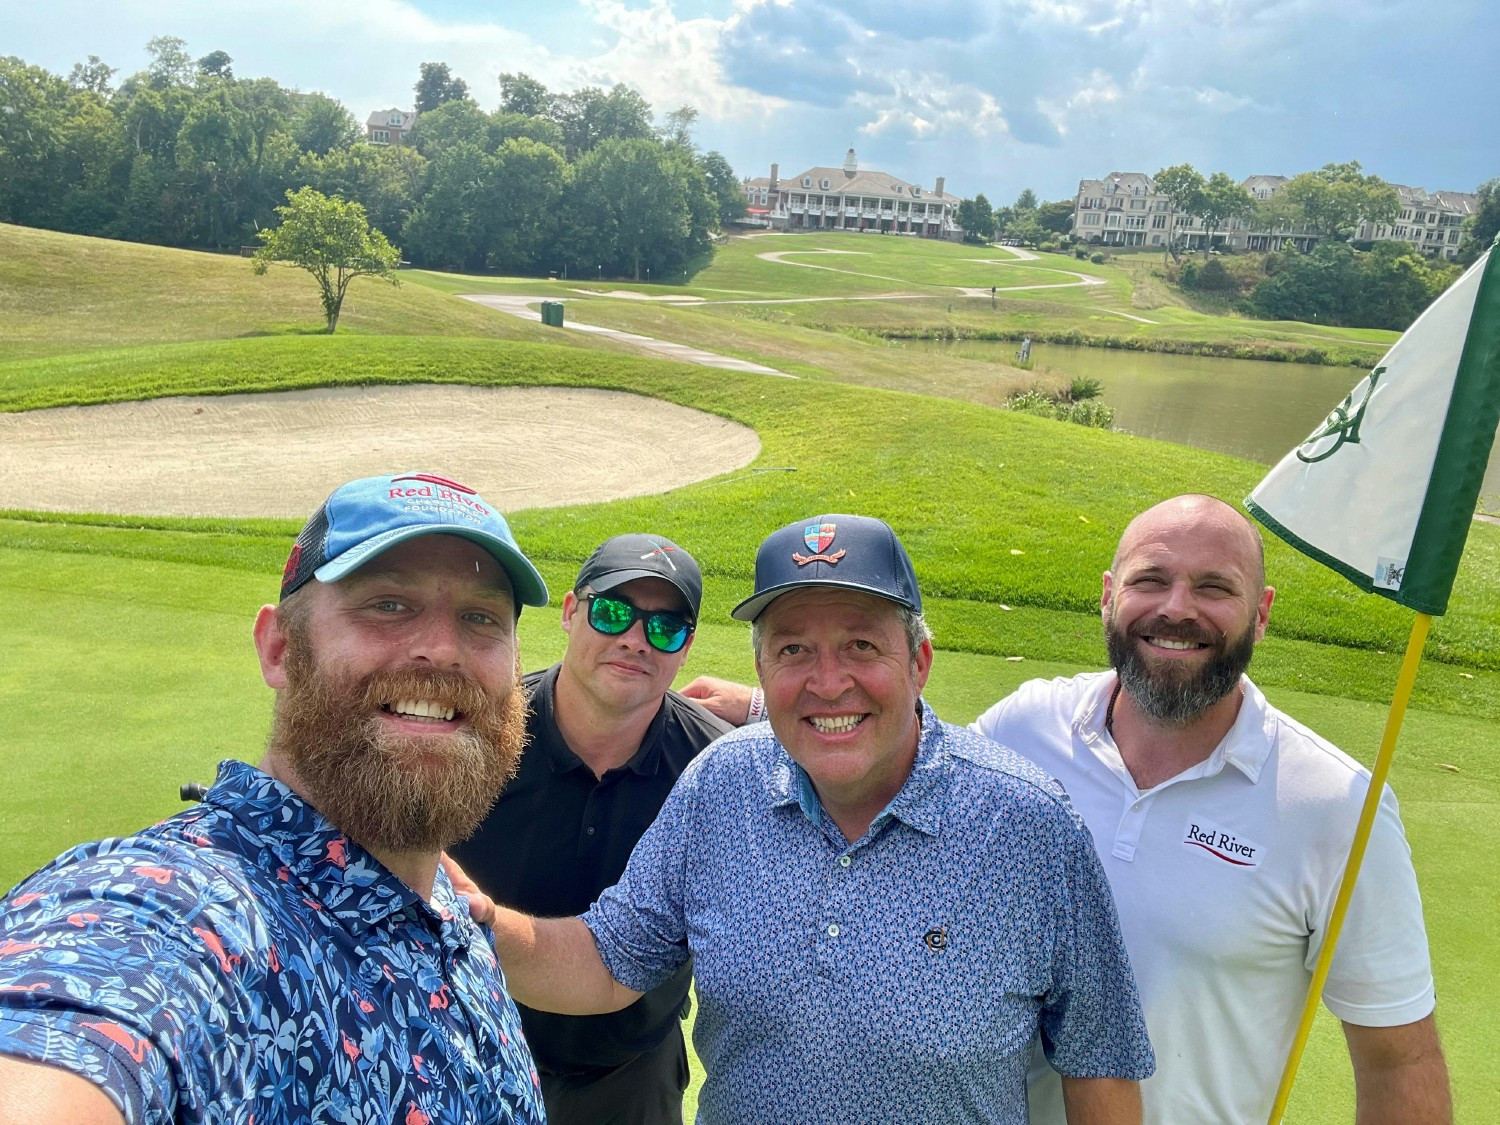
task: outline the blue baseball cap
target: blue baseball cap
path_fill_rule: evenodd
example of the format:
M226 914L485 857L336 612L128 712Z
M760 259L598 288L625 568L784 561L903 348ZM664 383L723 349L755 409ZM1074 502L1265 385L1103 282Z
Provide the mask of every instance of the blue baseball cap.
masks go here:
M518 547L504 518L471 487L430 473L407 473L354 480L337 488L317 510L299 534L284 569L280 596L282 600L313 579L334 583L393 546L422 535L447 534L469 539L488 550L508 576L518 605L545 606L549 596L543 578Z
M771 534L756 552L755 593L733 609L733 618L751 622L776 598L795 589L812 586L847 588L885 598L920 614L923 607L911 561L893 530L879 518L834 514L797 521Z

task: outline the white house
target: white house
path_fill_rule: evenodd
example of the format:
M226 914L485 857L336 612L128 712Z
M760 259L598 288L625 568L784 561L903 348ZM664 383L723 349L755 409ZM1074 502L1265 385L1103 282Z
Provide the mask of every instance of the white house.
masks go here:
M888 173L859 169L854 149L850 148L841 168L815 166L786 179L779 178L779 165L773 163L770 176L744 180L742 186L748 207L747 224L779 230L830 229L872 231L959 240L963 233L956 221L959 198L944 191L944 177L938 177L932 189L903 181Z

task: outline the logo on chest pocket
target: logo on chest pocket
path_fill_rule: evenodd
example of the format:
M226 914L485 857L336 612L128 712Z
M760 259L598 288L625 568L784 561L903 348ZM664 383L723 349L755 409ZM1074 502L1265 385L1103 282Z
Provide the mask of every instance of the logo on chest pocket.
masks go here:
M1242 868L1254 868L1260 864L1262 847L1240 834L1225 830L1204 822L1188 822L1182 843L1186 847L1200 849L1219 861Z

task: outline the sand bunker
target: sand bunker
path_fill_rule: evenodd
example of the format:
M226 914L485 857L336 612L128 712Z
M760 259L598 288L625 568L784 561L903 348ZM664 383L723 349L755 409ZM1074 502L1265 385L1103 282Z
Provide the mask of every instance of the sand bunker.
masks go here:
M422 386L329 389L216 397L170 397L142 402L0 414L0 508L143 515L305 518L343 480L395 471L430 471L465 482L505 511L659 493L748 465L760 452L754 431L716 416L638 395L585 389Z

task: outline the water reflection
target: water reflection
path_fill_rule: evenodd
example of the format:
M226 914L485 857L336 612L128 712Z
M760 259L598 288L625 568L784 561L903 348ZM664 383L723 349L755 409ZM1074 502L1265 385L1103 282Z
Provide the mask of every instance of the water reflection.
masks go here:
M1074 377L1097 378L1104 384L1103 401L1115 409L1116 430L1239 456L1271 465L1304 439L1367 373L1363 369L1172 355L1157 353L1037 344L1032 348L1036 374L1045 381L1065 382ZM1000 362L1012 360L1017 346L1013 341L907 342L908 347ZM1494 450L1481 492L1486 510L1500 509L1500 450Z

